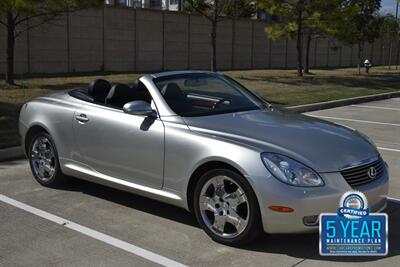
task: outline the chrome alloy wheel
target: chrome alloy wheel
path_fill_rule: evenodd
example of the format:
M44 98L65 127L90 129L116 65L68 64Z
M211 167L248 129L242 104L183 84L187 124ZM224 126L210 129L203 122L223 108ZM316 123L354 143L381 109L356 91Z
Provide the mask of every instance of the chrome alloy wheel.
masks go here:
M32 164L33 170L35 174L41 181L46 182L53 178L56 170L56 162L54 150L53 146L49 140L49 139L43 136L39 136L34 142L31 149L30 154L30 159Z
M205 183L201 191L199 199L199 206L202 218L207 227L214 233L219 236L225 238L233 238L241 234L245 229L248 224L249 218L249 204L244 190L232 179L226 176L215 176Z

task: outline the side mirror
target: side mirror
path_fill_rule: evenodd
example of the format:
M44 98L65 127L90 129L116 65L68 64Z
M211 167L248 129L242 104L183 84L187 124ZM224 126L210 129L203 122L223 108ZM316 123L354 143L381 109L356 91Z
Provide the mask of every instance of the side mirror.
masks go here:
M133 101L126 103L123 107L123 111L128 114L136 115L147 116L154 115L155 113L155 111L154 111L149 103L141 100L136 100L138 101Z

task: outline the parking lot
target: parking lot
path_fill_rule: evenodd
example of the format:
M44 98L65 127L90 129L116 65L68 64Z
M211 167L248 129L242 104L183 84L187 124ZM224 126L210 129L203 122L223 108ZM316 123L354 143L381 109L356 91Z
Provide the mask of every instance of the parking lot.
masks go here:
M386 211L389 215L389 244L390 252L387 257L321 257L318 253L318 234L296 235L263 235L254 243L241 248L224 246L214 242L200 229L192 215L184 210L138 196L84 181L75 180L69 185L60 189L50 189L41 186L33 180L26 160L22 160L0 163L0 266L154 266L161 265L176 266L180 264L190 266L322 266L356 265L371 266L399 266L400 258L400 233L398 225L400 218L400 98L396 98L308 113L310 115L345 125L359 130L369 136L378 146L382 156L389 165L391 177L389 194L390 200Z

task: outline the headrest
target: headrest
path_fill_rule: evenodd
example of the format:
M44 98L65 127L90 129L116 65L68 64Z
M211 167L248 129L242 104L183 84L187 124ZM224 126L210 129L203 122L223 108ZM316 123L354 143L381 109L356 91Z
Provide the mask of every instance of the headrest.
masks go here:
M88 93L93 96L98 95L107 95L111 87L110 83L108 81L101 79L96 79L90 83Z
M106 98L106 103L109 104L120 105L129 102L133 99L135 98L134 91L135 90L131 88L127 85L123 84L116 84L111 87L111 88Z
M185 96L181 89L180 88L176 83L168 83L162 88L161 92L164 98L167 102L170 101L175 101L183 99Z

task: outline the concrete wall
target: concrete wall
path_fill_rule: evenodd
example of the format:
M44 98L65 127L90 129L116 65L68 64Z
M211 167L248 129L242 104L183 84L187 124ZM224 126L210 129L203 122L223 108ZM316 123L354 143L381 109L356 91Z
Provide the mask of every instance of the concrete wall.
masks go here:
M69 69L73 72L83 72L100 70L104 69L104 43L103 38L104 34L104 23L105 25L103 10L99 11L95 10L88 10L75 13L69 15ZM43 36L43 42L48 42L52 43L52 41Z
M15 45L14 65L15 73L19 74L20 73L28 73L28 64L29 54L28 45L29 41L28 34L25 30L19 37ZM7 35L5 27L0 24L0 72L5 74L6 68L6 45Z
M188 43L189 29L189 17L181 13L175 12L165 12L164 15L164 49L164 69L174 70L179 69L184 69L188 68L188 63L189 47Z
M111 7L99 10L88 10L66 15L48 24L23 32L16 42L15 61L15 73L55 73L105 71L134 71L139 72L184 69L208 69L210 65L210 22L204 17L173 12L145 9L115 8ZM259 21L244 19L227 19L219 22L217 30L217 67L222 70L229 69L295 68L297 64L296 53L296 41L288 39L272 41L268 39L265 30L266 24ZM310 67L341 67L357 65L358 48L346 46L324 39L317 39L311 41L310 56ZM390 61L390 40L385 39L364 46L364 56L370 59L374 65L397 64L397 40L393 42ZM0 27L0 71L4 74L6 67L6 35L4 27ZM29 21L31 26L36 21Z
M135 17L132 13L130 9L121 9L107 8L104 12L104 71L118 71L133 70L135 69L136 29ZM130 24L130 27L125 26Z
M205 69L209 68L210 64L210 59L211 55L210 50L210 22L206 19L202 17L190 15L189 48L190 46L189 61L189 69Z

